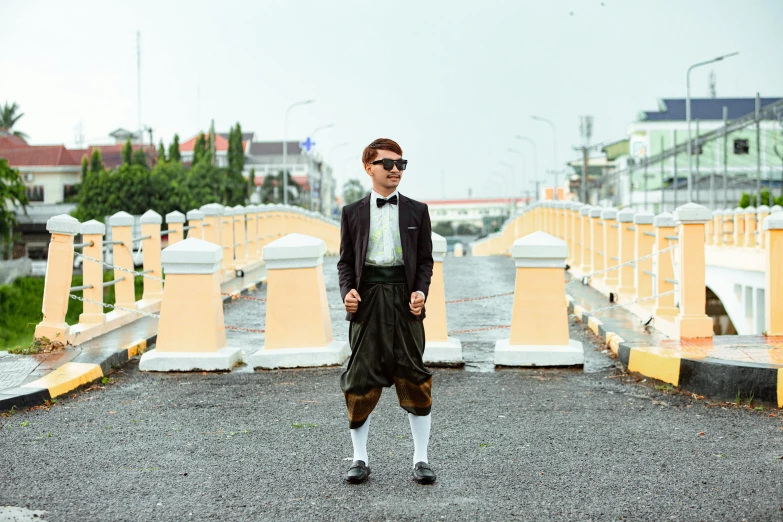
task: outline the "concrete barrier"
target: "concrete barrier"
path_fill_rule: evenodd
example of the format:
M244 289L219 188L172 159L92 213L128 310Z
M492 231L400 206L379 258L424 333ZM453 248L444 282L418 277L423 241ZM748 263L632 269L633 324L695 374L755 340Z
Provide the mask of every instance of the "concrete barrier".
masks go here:
M325 242L321 239L299 234L290 234L265 246L262 254L268 269L268 283L265 332L265 345L248 359L248 364L255 368L273 369L278 368L312 367L342 364L349 355L348 342L334 341L323 275L323 257L326 250Z
M783 336L783 212L777 212L765 218L763 225L766 246L765 255L765 286L766 336ZM779 390L783 385L783 377L779 378Z
M702 338L713 337L713 321L706 313L706 300L705 283L706 273L705 250L705 223L711 219L711 213L706 207L693 203L688 203L676 209L673 217L677 225L679 242L678 255L678 272L677 276L680 298L680 310L676 321L678 336L682 338Z
M545 232L539 231L516 240L511 252L516 264L516 278L510 337L496 342L494 357L495 364L505 366L547 366L580 365L584 364L584 352L580 342L569 339L564 273L565 261L568 256L567 246L565 242Z
M168 228L167 241L167 246L171 246L184 239L183 230L186 219L185 215L178 211L174 211L166 214L165 219Z
M163 250L162 261L166 276L166 282L161 310L156 344L156 348L143 354L138 367L143 371L203 371L230 370L241 358L240 348L226 346L220 269L223 254L223 250L219 245L194 238L189 238Z
M426 303L426 316L424 323L426 342L423 358L425 364L436 365L463 365L463 360L461 342L458 338L448 337L443 270L443 261L447 251L447 243L444 237L432 232L432 240L433 248L432 253L434 262L432 278Z

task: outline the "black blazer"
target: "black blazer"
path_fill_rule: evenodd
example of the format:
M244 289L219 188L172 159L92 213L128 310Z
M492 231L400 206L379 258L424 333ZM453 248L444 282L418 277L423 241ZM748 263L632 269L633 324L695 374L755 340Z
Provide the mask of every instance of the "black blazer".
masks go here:
M410 292L421 291L425 294L425 301L428 294L433 268L431 223L427 205L399 194L398 208L400 236L407 283ZM341 221L341 234L340 257L337 265L342 299L353 289L359 289L367 252L370 226L370 194L358 201L343 207ZM423 309L422 314L413 318L421 320L426 316ZM352 320L353 314L347 313L346 320Z

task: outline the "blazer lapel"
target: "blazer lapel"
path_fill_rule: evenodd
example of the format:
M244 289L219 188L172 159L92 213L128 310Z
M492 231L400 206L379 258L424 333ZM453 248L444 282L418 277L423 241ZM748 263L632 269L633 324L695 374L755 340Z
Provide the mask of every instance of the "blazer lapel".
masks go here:
M399 195L398 211L400 235L400 239L404 263L408 258L406 254L408 250L406 242L408 238L409 209L408 200L404 195Z
M368 245L370 226L370 207L369 203L370 199L370 195L368 195L362 199L359 206L358 225L358 230L361 248L359 254L360 266L364 265L366 261L366 256Z

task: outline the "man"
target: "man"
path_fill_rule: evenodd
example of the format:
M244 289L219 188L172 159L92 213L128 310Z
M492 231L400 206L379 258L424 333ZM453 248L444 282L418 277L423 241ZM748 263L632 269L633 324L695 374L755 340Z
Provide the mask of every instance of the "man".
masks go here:
M338 267L340 286L349 324L349 339L352 353L346 370L341 377L341 388L345 396L354 455L352 464L344 479L350 483L362 483L369 477L367 446L370 415L379 400L382 388L395 385L400 406L407 411L414 442L413 477L418 483L431 484L437 479L428 462L427 453L431 422L431 394L432 374L424 366L422 360L425 345L424 308L433 270L431 226L427 205L399 194L397 188L407 164L397 143L389 139L378 139L365 148L362 159L365 170L372 180L373 190L368 196L343 208L341 223L341 243Z

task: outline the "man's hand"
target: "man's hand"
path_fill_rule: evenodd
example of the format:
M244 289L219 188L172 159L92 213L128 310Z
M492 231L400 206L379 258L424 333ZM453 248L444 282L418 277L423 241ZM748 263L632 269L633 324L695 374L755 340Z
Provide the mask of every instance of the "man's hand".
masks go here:
M344 300L345 310L350 313L356 313L358 309L358 305L361 300L360 296L356 290L352 289L346 296Z
M419 316L422 312L423 306L424 308L425 301L421 294L417 292L413 292L411 295L410 309L413 315Z

